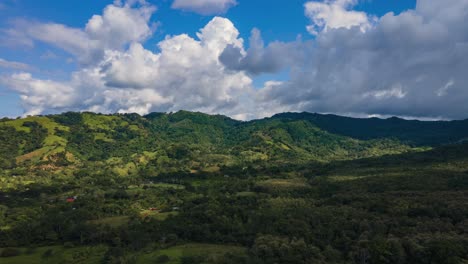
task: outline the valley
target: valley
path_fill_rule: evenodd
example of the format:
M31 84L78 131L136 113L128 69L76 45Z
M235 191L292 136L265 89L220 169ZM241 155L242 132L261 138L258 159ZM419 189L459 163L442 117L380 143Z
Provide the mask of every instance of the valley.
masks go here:
M260 120L242 122L226 117L182 111L175 113L107 115L89 113L76 113L0 120L0 263L16 263L464 263L468 261L468 144L462 140L468 137L468 121L434 122L409 121L397 118L383 119L360 119L305 113L287 113Z

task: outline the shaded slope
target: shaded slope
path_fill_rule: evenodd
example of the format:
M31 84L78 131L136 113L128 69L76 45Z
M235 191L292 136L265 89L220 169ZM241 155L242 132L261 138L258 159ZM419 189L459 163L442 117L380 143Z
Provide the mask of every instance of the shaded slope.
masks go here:
M289 120L307 120L315 124L320 128L329 132L354 138L364 140L386 138L394 138L409 144L421 146L423 145L432 146L454 143L468 139L468 120L454 121L428 121L406 120L394 117L387 119L371 118L365 119L345 117L333 115L326 115L307 113L286 113L275 115L272 119Z

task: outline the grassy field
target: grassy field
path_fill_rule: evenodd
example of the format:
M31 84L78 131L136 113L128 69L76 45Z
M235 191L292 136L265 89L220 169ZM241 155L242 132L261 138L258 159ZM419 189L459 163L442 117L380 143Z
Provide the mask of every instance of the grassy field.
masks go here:
M0 263L5 264L60 264L64 263L73 264L95 264L101 263L102 257L107 249L108 248L104 246L82 247L66 248L62 246L51 246L47 247L42 247L33 249L19 248L21 255L13 257L4 257L0 258Z
M243 191L245 192L238 192L236 195L240 197L253 197L257 195L257 193L248 191Z
M140 214L142 218L150 217L157 220L162 221L166 220L169 216L174 216L178 215L178 212L167 212L163 213L156 211L145 210L140 213Z
M157 184L152 184L148 185L149 187L158 188L169 189L173 189L180 190L186 188L182 185L175 184L161 183L155 183Z
M65 138L56 135L57 131L68 131L71 129L69 127L63 126L55 122L51 119L46 117L29 117L27 118L8 121L0 124L2 126L10 126L16 129L16 131L21 131L26 133L30 133L31 131L30 127L25 126L25 122L37 122L41 126L47 130L47 135L42 144L44 146L39 149L29 153L24 153L24 155L16 157L16 160L19 164L28 160L32 160L38 162L42 158L59 153L65 151L65 147L68 142Z
M56 130L67 131L69 131L69 127L63 126L55 122L49 118L47 117L33 116L35 117L29 117L22 119L13 120L2 123L2 125L12 126L13 127L18 131L23 131L28 133L32 130L28 127L23 125L27 122L36 122L40 124L40 125L48 130L48 134L50 135L54 135Z
M261 181L257 183L257 186L267 189L301 189L309 187L309 186L305 179L301 178L293 178L291 179L270 179Z
M103 258L107 248L106 246L80 247L66 248L62 246L50 246L31 249L22 248L18 248L20 255L12 257L0 257L0 264L60 264L64 263L71 264L87 264L102 263ZM203 256L209 256L210 259L215 260L227 253L240 254L246 254L246 249L242 247L221 245L205 244L192 244L181 245L145 253L136 252L137 260L138 264L156 263L157 257L165 256L169 257L169 264L180 264L183 257Z
M97 115L89 113L83 113L83 116L82 114L84 124L88 126L90 129L95 130L109 130L113 129L113 128L119 120L117 117L113 116L101 115Z
M181 263L181 258L186 257L201 256L208 256L210 258L215 260L220 257L227 253L241 254L245 254L246 248L235 246L215 245L211 244L186 244L165 249L146 254L141 255L138 259L137 263L142 264L150 263L154 263L157 258L164 255L168 256L170 260L167 264L177 264Z

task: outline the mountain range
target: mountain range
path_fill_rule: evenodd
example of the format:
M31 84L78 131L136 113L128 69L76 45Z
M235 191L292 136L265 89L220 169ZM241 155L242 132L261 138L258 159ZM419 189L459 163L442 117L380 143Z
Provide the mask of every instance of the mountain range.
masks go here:
M166 163L164 167L183 166L188 170L205 169L214 167L273 161L281 163L306 163L311 161L324 162L335 160L348 160L417 151L422 151L445 144L456 144L468 139L468 120L456 121L411 121L394 117L387 119L370 118L364 119L307 113L282 113L269 118L245 122L234 120L226 116L181 111L174 113L153 113L143 116L135 114L122 114L107 115L91 113L75 113L71 112L58 115L38 116L15 119L1 119L0 124L0 163L3 168L11 168L18 165L53 165L78 164L91 161L105 161L111 158L120 157L127 162L156 160L155 164Z

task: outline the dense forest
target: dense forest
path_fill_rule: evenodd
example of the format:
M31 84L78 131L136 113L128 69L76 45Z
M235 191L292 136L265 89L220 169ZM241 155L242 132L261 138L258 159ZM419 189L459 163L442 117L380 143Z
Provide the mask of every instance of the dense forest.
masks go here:
M224 117L182 111L175 113L153 113L148 115L76 113L0 120L0 263L245 263L468 263L468 121L410 121L397 118L381 119L362 119L306 113L282 113L266 119L243 122Z

